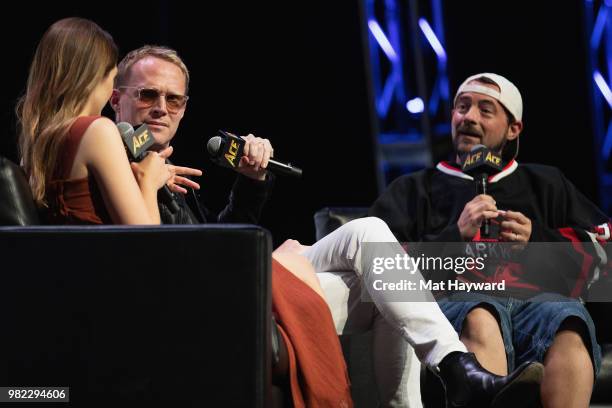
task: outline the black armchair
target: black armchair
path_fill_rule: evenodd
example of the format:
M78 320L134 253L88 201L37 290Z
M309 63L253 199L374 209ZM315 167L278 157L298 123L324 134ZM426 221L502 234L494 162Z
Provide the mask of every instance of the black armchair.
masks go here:
M0 339L0 383L25 386L70 386L71 406L113 406L126 404L165 403L176 406L270 407L271 379L270 331L271 314L270 281L271 240L268 232L255 226L235 225L231 226L93 227L0 227L0 245L3 261L2 283L0 287L0 315L6 329Z
M26 178L21 168L9 160L4 157L0 156L0 225L39 225L39 219L36 207Z

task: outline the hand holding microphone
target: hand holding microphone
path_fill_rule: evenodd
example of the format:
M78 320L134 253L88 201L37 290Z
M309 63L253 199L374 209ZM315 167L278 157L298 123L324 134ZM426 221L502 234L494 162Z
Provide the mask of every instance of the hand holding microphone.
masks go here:
M475 226L480 225L481 238L489 238L490 234L490 218L497 218L497 208L493 199L487 192L488 184L488 178L493 175L499 173L502 169L502 163L501 156L481 144L473 146L469 154L463 159L462 168L463 172L473 177L477 184L477 190L478 196L467 204L459 219L458 223L463 239L472 238L476 233Z
M139 161L132 161L130 164L134 175L140 186L143 182L147 184L156 191L166 185L167 181L171 176L168 166L165 163L166 157L170 156L172 152L172 147L169 147L158 153L151 151L144 155L143 159Z
M257 137L251 134L241 138L244 138L245 142L243 149L243 155L244 155L239 163L237 171L246 176L260 180L265 180L266 170L270 159L273 155L273 149L269 140Z
M221 136L214 136L208 141L207 148L213 162L219 165L233 169L238 172L252 178L263 180L265 176L265 170L269 170L278 174L283 174L300 177L303 170L293 166L289 163L285 164L271 159L273 155L273 151L272 147L267 139L256 138L252 135L242 138L231 133L220 130Z
M500 226L499 238L504 241L511 242L528 242L530 238L532 229L531 219L519 212L498 210L494 199L488 192L489 177L499 173L503 169L501 156L482 145L475 145L463 160L462 168L463 172L474 177L477 184L477 196L467 203L458 221L458 226L462 237L467 240L473 238L480 227L480 236L485 239L490 238L490 220L502 215Z
M147 154L148 149L154 144L154 138L145 123L135 130L132 125L126 122L120 122L117 125L131 162L139 162L143 160ZM179 212L179 207L174 196L164 181L164 185L158 190L158 196L163 203L173 212ZM172 152L171 147L169 151L164 150L164 156L154 152L150 153L157 155L161 160L165 160ZM168 172L166 180L170 178L171 174L165 167ZM133 170L139 171L138 167L132 166ZM153 162L158 158L152 158L148 161Z
M468 241L472 240L479 230L481 231L481 235L483 238L484 227L489 220L497 218L499 214L495 201L490 195L479 194L466 204L457 222L458 229L463 240Z

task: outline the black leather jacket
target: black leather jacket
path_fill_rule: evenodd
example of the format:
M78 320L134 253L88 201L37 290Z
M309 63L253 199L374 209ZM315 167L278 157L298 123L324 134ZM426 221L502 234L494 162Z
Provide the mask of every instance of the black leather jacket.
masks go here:
M272 174L268 173L265 181L254 180L242 175L238 175L230 193L228 203L224 209L218 215L207 209L201 202L195 191L189 188L187 195L174 194L180 211L174 212L158 198L158 203L162 224L188 224L211 223L237 223L258 224L264 204L270 195L274 182Z

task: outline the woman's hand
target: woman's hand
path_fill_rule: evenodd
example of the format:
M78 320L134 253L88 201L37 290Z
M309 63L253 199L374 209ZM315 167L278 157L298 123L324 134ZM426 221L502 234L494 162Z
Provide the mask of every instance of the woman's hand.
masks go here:
M150 151L143 160L137 163L132 161L131 168L138 183L141 188L151 188L157 190L164 186L172 176L170 168L165 161L172 153L172 148L171 146L159 152Z

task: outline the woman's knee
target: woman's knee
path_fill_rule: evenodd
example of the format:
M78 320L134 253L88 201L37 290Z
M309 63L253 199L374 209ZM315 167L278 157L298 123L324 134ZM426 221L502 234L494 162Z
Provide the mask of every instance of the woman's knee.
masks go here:
M290 272L305 283L322 296L323 296L323 292L315 270L310 261L304 256L296 253L288 252L276 252L271 256L278 262L286 268Z
M288 252L283 251L279 252L273 252L272 257L288 269L292 270L294 269L304 273L310 273L314 274L315 272L314 268L309 260L304 256L300 254L293 252Z

